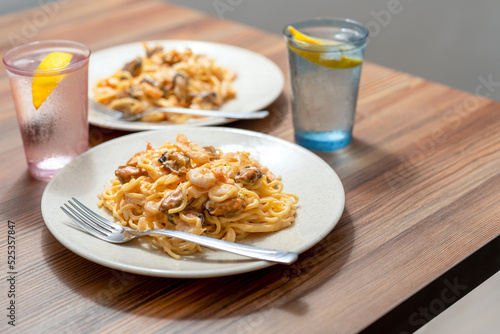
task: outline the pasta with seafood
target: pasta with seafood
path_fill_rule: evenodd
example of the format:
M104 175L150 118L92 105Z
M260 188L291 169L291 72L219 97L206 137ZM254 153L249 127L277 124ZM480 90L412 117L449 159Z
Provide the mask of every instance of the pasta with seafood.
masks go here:
M179 107L211 110L234 98L237 94L232 84L236 77L236 72L217 65L214 60L202 54L195 54L188 48L183 51L174 50L165 51L160 44L150 48L144 42L145 56L138 57L126 64L111 76L98 81L94 88L94 100L108 107L128 115L140 114L157 107ZM140 120L150 122L168 121L174 123L185 123L189 118L198 117L193 115L152 112L144 115Z
M138 152L125 163L116 169L114 178L111 183L99 196L98 205L109 210L120 224L141 231L156 228L172 229L234 242L252 234L274 232L291 226L294 221L298 199L296 195L283 192L283 183L270 170L251 157L248 152L224 152L211 146L204 147L192 142L182 134L178 134L175 144L168 142L159 147L154 147L149 143L144 151ZM199 245L178 239L162 236L152 236L153 245L162 249L173 258L178 259L183 255L188 255L203 251Z

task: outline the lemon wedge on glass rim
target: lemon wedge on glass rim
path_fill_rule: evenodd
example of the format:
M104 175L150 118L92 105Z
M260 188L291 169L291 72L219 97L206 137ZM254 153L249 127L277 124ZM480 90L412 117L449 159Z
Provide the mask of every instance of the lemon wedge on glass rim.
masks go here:
M313 46L308 50L301 49L288 45L289 48L295 53L315 64L325 67L337 69L343 69L356 67L362 63L364 59L358 58L351 58L343 55L338 59L329 59L322 57L322 52L314 48ZM319 38L314 38L304 34L299 31L292 26L288 26L287 29L291 34L295 41L304 42L313 45L340 45L341 43L336 41ZM339 47L339 51L348 51L354 47L348 45L346 46Z
M51 52L41 61L34 75L32 83L32 88L33 104L36 110L38 109L61 81L65 75L58 75L59 71L54 71L49 74L40 72L47 70L54 70L61 69L61 70L69 64L73 56L72 54L64 52Z

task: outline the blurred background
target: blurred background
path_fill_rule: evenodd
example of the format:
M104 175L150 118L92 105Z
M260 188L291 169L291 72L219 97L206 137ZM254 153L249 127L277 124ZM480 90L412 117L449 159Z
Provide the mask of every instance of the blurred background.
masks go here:
M500 0L438 0L360 0L356 1L346 0L209 0L170 0L169 2L193 8L209 14L222 20L233 20L277 34L281 34L283 27L289 23L318 16L347 17L358 21L366 25L370 31L370 39L366 51L366 60L476 94L479 88L481 95L500 101L500 68L497 64L500 57ZM47 3L52 0L2 0L0 4L0 12L5 13ZM57 0L62 3L72 0Z

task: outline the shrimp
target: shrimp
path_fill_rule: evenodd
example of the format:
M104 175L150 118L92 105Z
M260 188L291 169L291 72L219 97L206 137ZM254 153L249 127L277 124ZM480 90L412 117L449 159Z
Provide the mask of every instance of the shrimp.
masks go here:
M235 152L227 152L229 153L224 153L221 159L225 161L238 163L241 167L253 165L255 165L255 161L249 157L250 154L246 152L239 152L233 153Z
M146 214L152 216L157 214L160 213L159 207L160 203L152 201L147 201L144 206L145 215Z
M148 82L142 82L141 84L141 88L146 95L152 98L157 99L163 97L164 93L160 88L156 87L150 83Z
M211 188L208 193L209 198L214 201L219 202L223 201L230 198L235 197L238 195L238 189L236 186L228 184L222 183L218 183L218 184L212 187Z
M204 164L209 162L211 157L211 152L195 143L192 143L186 136L182 134L178 134L176 141L175 147L181 151L193 161L199 164Z
M202 167L190 169L187 174L187 179L194 185L201 188L210 188L215 185L216 181L216 177L210 169Z

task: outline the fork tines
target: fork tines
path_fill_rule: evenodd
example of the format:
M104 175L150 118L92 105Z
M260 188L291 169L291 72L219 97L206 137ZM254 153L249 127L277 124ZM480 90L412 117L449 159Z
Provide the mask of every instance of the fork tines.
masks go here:
M101 104L89 98L89 105L94 109L98 111L104 115L114 119L119 119L123 117L122 113L118 111L116 111Z
M72 198L73 201L70 200L61 207L62 211L75 222L87 231L95 236L102 238L114 232L122 226L120 226L107 220L94 212L75 198Z

